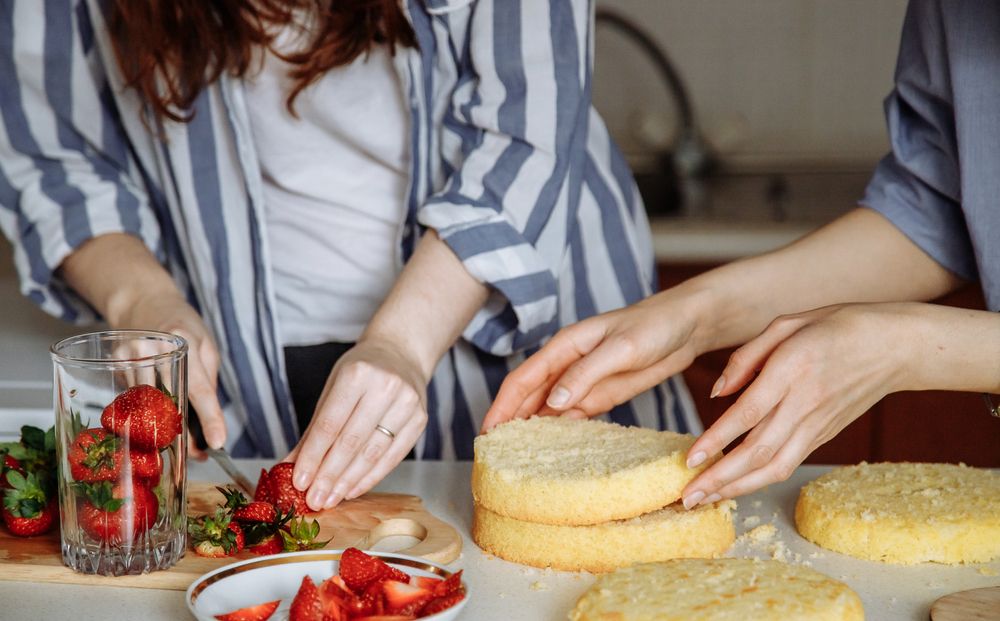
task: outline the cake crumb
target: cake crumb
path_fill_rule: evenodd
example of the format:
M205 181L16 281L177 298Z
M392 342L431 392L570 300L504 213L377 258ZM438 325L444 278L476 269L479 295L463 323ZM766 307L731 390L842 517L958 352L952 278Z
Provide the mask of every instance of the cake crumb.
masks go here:
M762 505L762 501L760 500L756 500L752 502L752 507L755 508L760 508Z
M987 576L994 577L1000 575L996 570L986 566L983 566L978 568L977 572L983 576Z
M773 560L784 561L789 561L789 551L783 542L779 540L774 545L770 546L769 551Z
M761 543L769 541L773 539L777 533L777 530L773 524L767 523L756 527L746 533L746 536L749 541L753 543Z
M498 596L500 597L498 598L504 599L508 596L507 595L505 592L500 592Z
M531 584L529 588L533 591L548 591L550 588L548 584L540 581L536 581Z
M743 526L747 528L751 528L756 526L760 524L760 518L757 516L749 516L743 520Z
M809 558L817 559L821 558L825 558L825 555L819 552L814 552L809 554Z

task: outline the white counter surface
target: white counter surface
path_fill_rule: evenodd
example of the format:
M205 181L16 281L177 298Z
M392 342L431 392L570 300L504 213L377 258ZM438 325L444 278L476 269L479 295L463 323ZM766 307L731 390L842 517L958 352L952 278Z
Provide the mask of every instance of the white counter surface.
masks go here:
M1000 584L1000 577L983 574L1000 572L1000 561L982 565L958 566L924 565L909 567L888 565L849 558L816 547L796 535L790 519L799 487L828 469L812 465L800 468L790 480L740 500L736 520L738 536L747 529L743 521L756 515L762 523L774 522L778 533L773 541L759 544L738 543L731 553L769 558L775 553L787 555L789 561L809 562L813 568L846 582L861 595L869 621L926 620L932 601L951 592ZM471 514L471 494L469 490L470 463L408 462L401 465L377 489L422 495L429 510L458 528L464 538L463 554L453 565L453 569L462 568L474 594L461 619L471 621L562 621L579 595L593 582L590 575L532 569L485 556L468 537ZM105 619L150 621L192 618L187 613L182 592L6 582L0 582L0 616L1 620L70 619L77 621ZM191 479L221 481L225 477L213 463L191 465ZM250 475L257 473L264 462L244 461L239 464Z

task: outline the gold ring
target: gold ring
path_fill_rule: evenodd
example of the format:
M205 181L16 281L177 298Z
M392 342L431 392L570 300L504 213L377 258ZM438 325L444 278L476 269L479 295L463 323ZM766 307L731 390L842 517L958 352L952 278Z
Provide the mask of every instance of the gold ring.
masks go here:
M383 426L378 423L375 427L376 431L378 431L388 436L392 441L395 437L395 433Z

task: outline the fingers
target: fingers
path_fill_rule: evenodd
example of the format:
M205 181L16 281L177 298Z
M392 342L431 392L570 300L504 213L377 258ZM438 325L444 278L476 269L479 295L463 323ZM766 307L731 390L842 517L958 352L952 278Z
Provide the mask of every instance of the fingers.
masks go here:
M335 377L332 382L332 388L322 396L311 421L296 448L291 452L295 454L293 483L296 488L304 491L310 489L314 481L314 477L329 449L338 438L341 430L362 397L363 391L359 384L347 381L340 381ZM293 459L290 454L285 460ZM324 497L319 504L326 501Z
M188 399L194 408L200 422L206 443L210 448L222 448L226 438L226 428L224 418L217 394L217 383L219 358L214 346L209 340L203 340L190 350L188 360Z
M718 454L736 438L753 428L769 414L787 394L788 384L778 381L771 381L771 370L766 366L760 376L714 424L700 436L688 451L687 466L691 468L698 467L707 460L708 456Z
M368 491L381 480L397 465L403 460L414 445L426 426L427 415L422 406L402 408L406 420L391 441L383 434L378 432L373 435L373 440L387 444L384 452L376 459L366 451L362 451L341 478L338 484L343 483L348 492L345 496L346 499L353 499ZM388 417L382 422L383 426L397 425L395 416L391 422Z
M333 441L327 444L328 449L308 490L306 500L310 507L317 510L337 504L351 490L340 480L341 476L361 450L385 450L380 442L369 443L376 433L388 439L384 434L375 431L376 424L383 419L385 412L395 410L389 399L397 396L394 391L369 390L359 401L356 407ZM307 445L304 445L299 458L300 463L306 456ZM325 413L319 410L316 415L323 417ZM403 421L399 421L400 427Z
M595 348L606 335L602 318L596 317L563 329L535 354L526 360L507 376L484 420L482 428L484 432L499 424L517 417L518 413L527 410L537 410L548 396L549 388L568 366ZM545 391L539 394L539 390L544 387ZM532 406L537 401L538 405Z
M755 371L761 369L774 350L801 328L806 321L800 316L794 315L777 317L760 335L739 348L733 353L712 389L711 397L732 395L754 378Z

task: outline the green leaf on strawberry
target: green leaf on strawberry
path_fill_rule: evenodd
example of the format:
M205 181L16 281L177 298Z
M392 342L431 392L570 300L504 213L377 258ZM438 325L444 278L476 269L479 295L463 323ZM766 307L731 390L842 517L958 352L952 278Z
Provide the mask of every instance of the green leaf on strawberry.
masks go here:
M101 481L99 482L76 482L72 483L72 487L77 494L84 497L88 502L96 508L103 511L111 512L118 511L128 498L115 498L113 491L113 485L111 481Z
M311 522L307 522L304 517L289 522L287 529L279 531L283 540L285 551L294 551L320 549L326 546L331 540L321 541L315 541L320 531L320 526L317 520L313 519Z
M15 470L8 470L6 474L7 481L12 487L4 493L4 508L14 516L28 518L37 516L48 502L49 497L46 491L46 484L37 473L30 473L23 475Z

